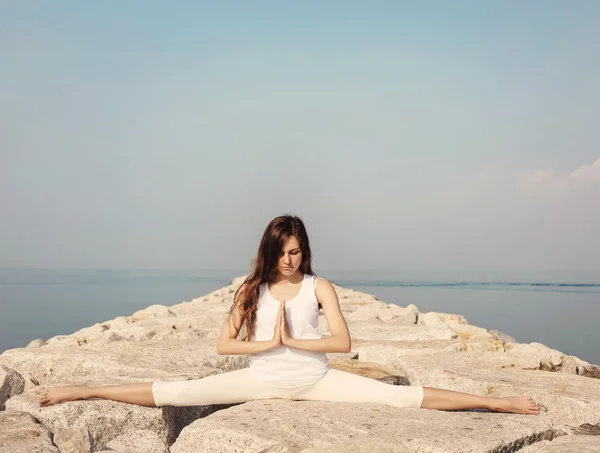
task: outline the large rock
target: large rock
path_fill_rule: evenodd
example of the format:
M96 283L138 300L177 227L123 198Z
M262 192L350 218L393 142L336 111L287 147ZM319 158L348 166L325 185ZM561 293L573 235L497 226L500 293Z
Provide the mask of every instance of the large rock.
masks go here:
M25 382L22 376L15 371L5 366L0 365L0 411L4 409L5 402L12 396L23 392L25 386Z
M90 434L93 451L105 445L110 441L128 432L141 429L151 431L157 434L163 443L168 445L174 442L182 429L195 420L206 416L216 411L229 407L224 405L155 408L97 399L81 401L73 401L46 407L40 407L37 402L39 392L36 390L15 396L6 402L7 410L25 412L33 416L54 433L66 428L73 430L86 429Z
M544 438L550 439L562 433L549 427L544 417L529 417L516 415L470 412L447 412L419 409L402 409L386 406L368 404L356 405L344 403L316 402L293 402L281 400L268 400L247 403L196 421L184 429L175 443L171 447L171 453L209 452L213 453L254 452L350 452L376 451L397 452L455 452L512 451L511 446L526 445Z
M360 340L403 341L418 341L441 340L455 339L459 337L451 328L443 324L435 326L401 325L379 321L369 321L365 322L356 322L350 325L349 328L352 339ZM330 335L328 329L325 334Z
M214 373L239 369L248 365L248 356L221 356L216 353L216 340L207 339L185 340L171 340L136 342L118 342L102 345L94 343L85 346L28 348L7 350L0 357L0 363L18 372L25 380L25 391L38 386L77 384L102 385L157 380L161 379L192 378Z
M61 453L57 447L53 444L51 432L40 423L36 418L27 413L12 411L4 411L0 413L0 453Z
M385 355L381 355L381 349L372 351L378 355L370 354L368 347L359 353L359 359L382 364L391 370L408 378L412 384L445 389L485 396L497 397L519 395L527 395L533 397L544 409L543 418L549 420L549 426L568 432L575 426L600 423L600 380L570 374L524 369L522 359L507 352L484 353L474 352L448 352L432 354L410 355L403 355L402 350L394 355L394 345L390 344L385 350Z
M566 355L539 343L532 343L528 344L520 344L512 346L508 351L512 356L519 357L522 361L521 367L531 369L538 369L546 371L559 372L571 374L584 374L583 370L590 365L590 364L575 357ZM528 362L527 366L522 362Z
M159 434L165 441L168 436L168 428L159 409L101 400L73 401L47 407L40 407L37 402L38 392L30 392L11 398L7 403L7 409L29 413L37 419L53 433L59 434L63 429L76 430L88 430L92 441L91 445L94 450L129 430L138 429L149 429ZM73 443L67 437L77 437L63 432L61 435L65 442Z

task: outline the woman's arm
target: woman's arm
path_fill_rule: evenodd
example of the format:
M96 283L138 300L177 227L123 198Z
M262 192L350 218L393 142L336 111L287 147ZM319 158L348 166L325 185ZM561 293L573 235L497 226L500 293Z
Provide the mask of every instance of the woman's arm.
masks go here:
M242 313L237 303L233 310L230 314L220 336L217 346L217 353L220 355L243 355L266 351L277 347L282 344L281 339L280 329L282 313L281 307L278 314L278 320L275 324L273 340L264 341L245 341L237 339L240 330L242 325ZM243 289L238 292L238 300L241 300Z
M322 352L351 352L351 341L350 336L346 322L341 312L337 295L333 287L329 281L319 278L316 290L317 298L323 309L331 334L332 335L326 338L312 340L296 339L291 338L285 316L281 316L281 336L283 344L289 347L311 351Z

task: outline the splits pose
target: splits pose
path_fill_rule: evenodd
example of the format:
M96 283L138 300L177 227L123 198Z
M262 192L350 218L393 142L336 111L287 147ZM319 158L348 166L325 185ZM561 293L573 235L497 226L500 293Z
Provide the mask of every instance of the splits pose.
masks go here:
M298 400L385 404L403 408L421 408L443 410L488 409L493 411L537 415L541 409L531 398L522 396L500 398L475 396L470 394L419 386L397 386L330 368L326 352L350 352L351 341L346 322L341 312L336 292L329 281L316 277L311 267L312 256L305 227L300 218L293 216L282 216L272 220L264 232L252 272L235 294L234 301L217 346L217 353L225 355L249 354L251 359L250 367L194 380L176 381L163 381L94 387L76 386L49 388L40 393L39 406L48 406L67 401L99 398L146 406L187 406L242 403L254 400L278 398ZM318 327L318 318L321 307L332 335L322 339Z

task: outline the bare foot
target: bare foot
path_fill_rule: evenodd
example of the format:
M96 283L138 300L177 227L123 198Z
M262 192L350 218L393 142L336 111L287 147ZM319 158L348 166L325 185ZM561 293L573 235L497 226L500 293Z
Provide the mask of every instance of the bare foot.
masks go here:
M530 415L539 415L540 411L540 406L530 397L521 396L519 397L513 397L495 398L491 405L490 409L497 412L503 412Z
M38 402L41 407L49 406L68 401L72 401L76 400L85 399L85 393L86 387L80 386L64 386L60 387L53 387L43 390L38 398Z

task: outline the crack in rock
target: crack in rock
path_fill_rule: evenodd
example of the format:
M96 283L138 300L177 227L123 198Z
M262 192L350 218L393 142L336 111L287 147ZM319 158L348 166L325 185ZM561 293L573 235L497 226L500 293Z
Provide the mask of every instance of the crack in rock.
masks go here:
M555 438L566 435L568 434L562 430L550 429L543 432L536 433L529 436L526 436L509 443L501 445L487 452L488 453L511 453L516 452L529 445L545 440L551 441Z
M585 423L574 429L573 432L576 435L596 435L600 436L600 423L595 425L589 424L590 423Z

